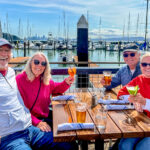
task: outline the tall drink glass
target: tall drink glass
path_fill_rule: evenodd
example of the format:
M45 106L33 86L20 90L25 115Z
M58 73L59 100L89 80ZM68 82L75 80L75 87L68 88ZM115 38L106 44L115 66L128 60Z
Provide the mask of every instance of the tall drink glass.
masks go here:
M98 130L102 132L105 131L107 120L107 111L103 108L101 108L97 110L95 117L95 126L96 124L95 128L99 129Z
M103 71L104 78L105 82L105 86L109 86L111 83L111 79L112 81L111 76L111 71Z
M80 123L85 123L86 119L86 110L87 104L82 102L78 103L77 102L76 109L76 114L77 122Z

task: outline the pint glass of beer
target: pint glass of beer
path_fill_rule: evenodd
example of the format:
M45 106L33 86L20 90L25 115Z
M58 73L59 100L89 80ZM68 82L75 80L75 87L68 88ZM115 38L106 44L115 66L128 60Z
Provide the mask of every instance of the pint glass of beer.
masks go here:
M111 76L111 71L103 71L104 78L105 82L105 85L108 86L111 84L111 79L112 81Z
M77 102L76 109L76 114L77 122L80 123L85 123L86 117L86 110L87 104L82 102L78 103Z

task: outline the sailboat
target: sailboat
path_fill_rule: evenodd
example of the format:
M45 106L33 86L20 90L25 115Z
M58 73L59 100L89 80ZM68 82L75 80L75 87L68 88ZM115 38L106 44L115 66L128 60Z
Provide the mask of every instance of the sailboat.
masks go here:
M48 35L47 43L42 46L42 49L45 49L50 50L54 49L54 39L51 32L49 32Z

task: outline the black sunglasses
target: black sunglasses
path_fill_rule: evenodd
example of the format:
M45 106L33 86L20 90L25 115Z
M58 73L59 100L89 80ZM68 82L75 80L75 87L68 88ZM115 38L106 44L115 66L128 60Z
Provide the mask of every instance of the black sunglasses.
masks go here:
M135 55L135 53L131 53L129 54L125 53L124 52L123 57L128 57L130 55L132 57L136 56Z
M150 67L150 63L141 63L142 67L147 67L149 65Z
M34 63L35 65L39 65L40 63L40 61L36 59L35 58ZM42 66L46 66L48 64L46 62L42 61L41 64Z

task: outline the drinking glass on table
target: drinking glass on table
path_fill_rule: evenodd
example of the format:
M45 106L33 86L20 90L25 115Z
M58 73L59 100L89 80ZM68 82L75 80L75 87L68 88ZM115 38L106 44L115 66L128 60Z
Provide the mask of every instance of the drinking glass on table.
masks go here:
M98 130L101 132L104 132L106 128L107 118L107 111L103 108L101 108L97 110L95 116L95 131Z
M82 99L82 89L77 89L76 87L73 91L73 93L75 96L74 102L76 103L80 103Z
M77 123L85 123L86 119L86 112L87 104L86 103L80 102L81 103L77 103L76 106L76 113Z

